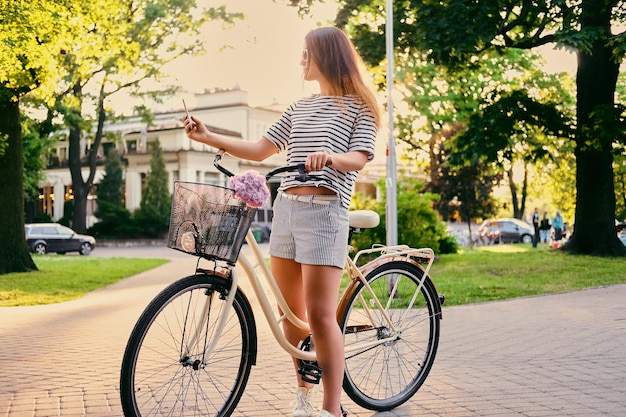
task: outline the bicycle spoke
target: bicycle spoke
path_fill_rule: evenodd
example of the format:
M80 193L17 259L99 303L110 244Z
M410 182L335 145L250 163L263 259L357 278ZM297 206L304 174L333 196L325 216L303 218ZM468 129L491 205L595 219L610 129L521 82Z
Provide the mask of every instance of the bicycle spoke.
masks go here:
M253 360L248 354L252 336L248 331L255 331L252 314L249 304L240 294L236 294L232 306L226 303L226 298L218 296L216 285L209 285L209 276L196 275L183 280L167 288L148 306L131 335L123 363L120 391L126 416L195 416L200 415L229 416L243 392ZM217 327L223 317L227 318L216 345L211 342L218 337ZM224 288L230 288L230 284L221 278L219 284ZM210 344L214 348L209 353L207 349Z
M363 285L358 286L342 316L346 351L346 377L343 388L355 402L363 407L381 411L391 409L408 400L419 388L427 376L433 361L438 341L439 317L435 315L434 303L439 301L430 281L422 281L422 270L406 262L392 262L380 266L366 277L373 294ZM378 298L385 311L380 310L374 296Z

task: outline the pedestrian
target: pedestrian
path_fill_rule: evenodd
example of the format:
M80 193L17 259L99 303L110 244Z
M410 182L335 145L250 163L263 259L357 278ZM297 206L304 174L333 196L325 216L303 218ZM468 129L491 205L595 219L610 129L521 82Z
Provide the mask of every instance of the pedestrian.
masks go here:
M557 210L555 215L552 220L552 227L554 230L554 240L558 242L559 241L563 238L562 232L563 233L564 222L560 210Z
M348 243L348 209L358 171L373 159L380 114L373 91L365 82L361 72L362 62L351 41L342 31L334 27L323 27L312 30L305 36L301 62L304 80L319 83L319 93L299 100L292 104L256 143L228 138L212 132L196 117L183 118L188 138L225 151L238 158L260 162L278 152L286 151L287 164L305 163L306 171L315 172L316 178L303 183L297 182L292 176L283 179L273 206L273 228L270 238L270 254L271 270L290 309L301 319L308 321L315 346L318 364L322 370L323 396L323 409L318 415L322 417L339 417L341 413L340 401L344 371L344 350L342 334L336 320L337 299ZM302 380L297 372L299 362L293 359L297 383L294 417L310 417L313 413L313 385ZM308 336L307 332L284 320L282 329L290 343L295 346Z
M532 217L532 222L534 230L534 233L532 245L533 248L536 248L539 241L540 236L539 235L539 215L538 208L535 208Z
M546 212L545 210L542 218L540 222L540 228L539 226L540 232L541 242L546 244L544 245L548 247L550 234L551 226L547 211Z

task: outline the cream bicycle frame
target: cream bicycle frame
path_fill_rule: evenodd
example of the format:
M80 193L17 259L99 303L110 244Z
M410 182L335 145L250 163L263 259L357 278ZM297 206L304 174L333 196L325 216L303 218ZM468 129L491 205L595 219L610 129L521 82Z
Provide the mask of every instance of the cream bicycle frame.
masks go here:
M342 312L351 295L356 289L358 283L362 282L376 304L371 308L361 297L361 304L367 311L368 316L373 323L372 311L378 311L383 320L391 331L389 337L369 342L359 342L345 346L345 355L348 356L352 353L390 342L396 339L401 331L396 328L386 311L389 306L383 306L365 278L368 272L383 264L398 260L410 263L422 268L414 258L426 259L428 262L418 286L404 314L410 310L420 292L434 260L434 252L431 248L414 249L404 245L390 246L377 245L369 249L359 251L352 260L348 255L345 269L351 281L339 301L337 312ZM304 351L295 347L288 342L281 330L280 325L284 320L288 320L296 326L304 330L310 331L308 323L298 318L289 308L262 254L258 244L251 230L247 231L246 240L256 264L252 263L245 254L240 253L237 263L244 271L247 276L275 339L288 354L299 359L310 361L316 361L315 352ZM269 299L256 272L257 267L261 269L262 273L283 314L277 318L275 306L271 304ZM228 311L232 304L235 292L238 287L238 280L234 268L230 268L232 283L227 301L222 307ZM205 355L211 353L221 334L227 318L225 313L216 328L215 336L205 351ZM372 253L381 253L378 257L359 268L356 262L360 256ZM201 337L197 333L191 340L191 346ZM396 281L391 289L392 296L397 290L398 282ZM211 299L207 299L206 310ZM199 330L204 326L198 326ZM390 297L389 302L394 298Z

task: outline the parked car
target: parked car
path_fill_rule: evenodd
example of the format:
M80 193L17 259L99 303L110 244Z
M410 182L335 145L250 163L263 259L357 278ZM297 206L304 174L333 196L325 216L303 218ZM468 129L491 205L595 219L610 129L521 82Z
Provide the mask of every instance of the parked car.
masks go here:
M25 231L26 241L30 252L38 254L44 254L53 252L61 254L68 252L78 252L82 255L89 255L95 247L96 242L95 238L91 236L78 234L68 227L55 223L34 223L25 225Z
M494 243L532 243L534 236L534 228L529 224L516 218L496 218L487 220L479 227L478 232L480 236L493 236Z

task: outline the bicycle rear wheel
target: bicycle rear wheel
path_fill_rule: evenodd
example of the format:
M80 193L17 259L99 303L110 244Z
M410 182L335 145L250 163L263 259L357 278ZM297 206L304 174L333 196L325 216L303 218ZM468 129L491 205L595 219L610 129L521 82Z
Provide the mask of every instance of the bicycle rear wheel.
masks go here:
M372 296L363 283L359 283L350 297L345 309L340 315L346 349L355 344L364 345L355 353L346 352L345 371L343 386L345 392L355 403L370 410L383 411L392 409L404 403L414 395L424 382L434 361L439 339L441 310L436 290L429 277L425 277L421 290L417 292L424 271L413 264L402 261L392 261L375 268L365 277L396 329L396 337L381 312L377 307ZM373 346L364 346L369 342L376 342L390 337L387 342ZM410 303L416 293L415 301ZM396 291L392 290L397 282Z
M120 395L125 416L230 416L238 403L247 382L251 367L256 362L256 329L253 314L246 296L237 290L231 309L227 309L226 300L230 287L230 281L220 276L198 274L181 279L163 290L147 307L133 329L126 348L122 364L120 382ZM209 353L205 352L214 340L217 324L226 314L226 323L217 343Z

